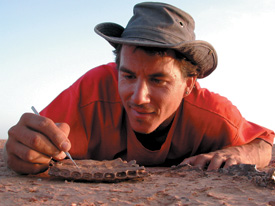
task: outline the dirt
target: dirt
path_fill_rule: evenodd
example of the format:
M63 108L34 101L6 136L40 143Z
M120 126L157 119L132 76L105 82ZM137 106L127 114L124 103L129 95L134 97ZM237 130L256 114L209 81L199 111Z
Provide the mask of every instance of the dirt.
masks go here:
M257 184L253 179L246 175L234 174L217 171L213 172L209 172L189 167L167 168L146 168L150 175L141 180L132 180L115 183L102 183L80 182L59 179L55 177L50 177L46 172L39 175L18 175L5 166L2 155L5 140L0 140L0 205L67 205L75 206L78 205L133 205L139 206L146 205L241 205L275 205L275 188ZM272 168L275 168L275 145L273 148L273 157L270 165L261 172L266 172Z

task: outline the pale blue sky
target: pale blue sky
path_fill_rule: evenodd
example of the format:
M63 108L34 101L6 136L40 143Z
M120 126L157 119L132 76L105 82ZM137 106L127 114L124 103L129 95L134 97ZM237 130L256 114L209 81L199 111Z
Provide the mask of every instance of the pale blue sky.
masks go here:
M0 105L0 138L7 138L7 131L12 125L16 124L22 113L31 111L30 107L34 105L38 110L42 110L48 103L89 69L101 64L113 61L112 47L104 40L95 34L93 30L96 24L107 21L118 23L124 26L132 15L132 7L137 3L143 1L131 0L119 0L115 1L107 0L96 1L88 0L8 0L0 0L0 94L1 98ZM196 22L196 30L197 39L205 40L209 42L216 48L219 58L218 68L212 75L205 79L200 81L201 85L228 98L237 106L246 119L269 128L275 130L275 124L273 119L275 112L273 100L274 82L273 72L275 68L274 64L275 32L274 26L275 16L275 0L269 0L191 0L162 1L179 7L193 16Z

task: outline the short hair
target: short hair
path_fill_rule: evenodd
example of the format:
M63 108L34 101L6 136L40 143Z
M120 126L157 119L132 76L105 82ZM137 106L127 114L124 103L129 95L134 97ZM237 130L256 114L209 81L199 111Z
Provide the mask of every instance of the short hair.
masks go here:
M198 76L199 72L200 74L200 69L198 65L186 58L186 56L178 51L173 49L165 48L152 47L136 46L135 50L140 49L150 55L156 55L163 56L167 55L168 51L170 50L174 51L175 57L175 58L179 64L180 69L182 73L183 77L189 77ZM122 46L120 43L113 52L115 55L115 61L117 65L117 69L119 69L120 63L120 59Z

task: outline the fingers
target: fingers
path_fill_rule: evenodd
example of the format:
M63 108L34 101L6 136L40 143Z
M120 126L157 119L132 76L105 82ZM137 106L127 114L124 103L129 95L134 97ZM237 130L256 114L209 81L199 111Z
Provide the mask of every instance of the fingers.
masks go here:
M16 172L22 174L37 174L43 172L47 170L49 166L49 161L46 163L35 163L35 164L27 162L22 160L16 156L14 155L10 155L8 158L8 166Z
M233 165L239 164L239 160L238 162L237 158L234 158L230 155L224 155L217 153L216 153L211 160L211 161L207 169L208 171L220 169L218 168L227 168Z
M71 147L71 144L67 137L69 136L70 128L68 124L64 123L56 123L56 126L63 132L64 136L64 138L62 142L61 140L61 144L59 148L63 151L69 151Z
M12 139L8 139L5 146L4 153L5 162L6 162L8 167L12 169L16 172L24 174L35 174L43 171L47 168L48 168L51 158L35 151L30 149L19 142L16 141Z
M14 170L16 172L23 174L36 174L44 171L49 167L49 163L51 159L52 158L48 156L38 152L18 142L11 139L8 139L5 146L5 151L3 152L7 153L4 156L6 160L7 166ZM61 152L57 155L56 155L55 159L60 160L65 158L66 156L64 152Z
M187 158L183 160L180 164L181 165L188 164L193 165L194 160L196 157L197 156L192 156L194 157Z
M189 164L193 166L197 167L201 169L207 169L207 171L218 170L216 169L223 168L227 168L233 165L238 164L239 164L239 160L238 162L237 159L230 156L224 155L222 153L218 153L212 152L214 153L202 154L187 158L180 164Z
M17 124L8 131L9 137L6 143L5 148L5 156L4 156L8 166L15 171L21 173L30 173L32 174L44 171L49 165L49 163L52 157L57 160L65 159L66 155L60 150L68 151L71 146L70 142L68 139L69 132L70 130L69 126L65 123L56 124L50 119L33 114L28 113L23 115Z
M209 171L216 170L222 167L223 166L225 161L226 161L226 157L223 156L218 154L215 154L212 158L207 169Z
M13 147L10 147L11 149L14 148L18 149L18 147L25 145L26 147L31 148L38 152L42 153L50 157L50 156L59 154L60 152L58 148L52 144L50 140L42 134L24 127L25 126L15 126L9 130L9 138L14 139L14 143Z
M51 159L50 157L38 152L34 150L32 150L26 146L20 143L15 141L13 144L13 147L8 146L10 145L9 142L8 142L6 146L10 151L11 152L20 159L24 161L32 163L36 163L47 164L50 160ZM16 150L13 149L16 148Z
M196 164L196 160L200 157L196 156L194 156L184 159L184 161L180 164L189 164L195 166Z
M228 159L225 163L225 164L223 168L227 168L233 165L240 164L236 159L233 159L232 158Z
M33 134L29 140L31 142L27 143L31 145L34 144L39 144L40 139L42 139L41 142L44 143L50 143L45 140L48 139L52 144L56 146L58 150L64 151L68 151L71 147L70 142L67 137L69 133L69 127L68 125L64 123L57 125L50 119L45 117L40 116L33 114L29 114L27 113L23 115L22 116L18 124L24 127L26 126L32 130L37 131L36 136ZM42 138L42 136L46 137L47 138Z
M193 166L197 167L201 169L207 168L208 165L211 159L211 156L210 156L206 154L201 154L199 155L188 158L187 158L180 164L189 164Z

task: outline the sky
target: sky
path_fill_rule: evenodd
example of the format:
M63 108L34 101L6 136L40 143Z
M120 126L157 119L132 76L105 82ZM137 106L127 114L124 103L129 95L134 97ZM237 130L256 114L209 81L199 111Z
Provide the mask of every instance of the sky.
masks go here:
M132 14L132 9L135 4L143 1L133 0L119 0L115 1L107 0L94 1L88 0L0 0L0 124L0 139L6 139L8 129L17 123L23 113L31 112L31 106L35 106L39 111L45 107L61 92L68 87L82 75L89 70L96 66L114 61L113 48L103 39L94 33L94 27L98 24L104 22L115 22L125 27ZM195 33L198 40L206 40L214 46L218 54L218 67L210 76L199 81L201 86L228 98L240 111L247 120L271 129L275 131L275 124L274 119L275 115L274 102L274 67L275 29L274 25L275 15L275 0L191 0L170 0L165 2L176 6L192 15L196 23Z

